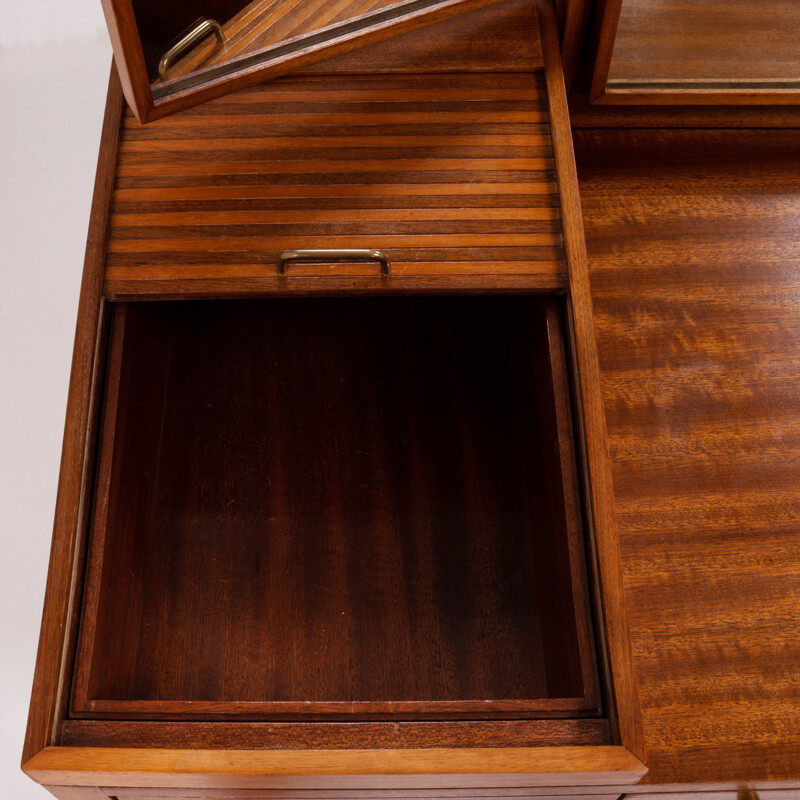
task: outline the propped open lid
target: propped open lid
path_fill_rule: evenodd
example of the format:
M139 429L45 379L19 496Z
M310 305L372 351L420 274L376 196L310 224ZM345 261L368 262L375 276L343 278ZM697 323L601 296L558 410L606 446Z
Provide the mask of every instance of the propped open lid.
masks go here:
M140 121L147 122L312 63L371 44L492 3L498 0L309 0L107 0L102 1L126 98Z

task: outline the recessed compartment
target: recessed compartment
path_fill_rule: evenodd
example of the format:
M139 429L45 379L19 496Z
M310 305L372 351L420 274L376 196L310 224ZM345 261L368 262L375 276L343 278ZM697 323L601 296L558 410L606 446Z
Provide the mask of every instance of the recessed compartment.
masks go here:
M113 306L86 579L73 685L72 717L286 720L410 720L577 717L602 715L592 631L561 307L556 297L494 295L141 302Z

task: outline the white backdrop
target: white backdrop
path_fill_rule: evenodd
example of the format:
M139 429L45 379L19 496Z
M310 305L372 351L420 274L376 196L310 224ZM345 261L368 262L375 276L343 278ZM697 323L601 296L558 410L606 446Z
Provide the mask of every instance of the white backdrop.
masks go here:
M74 41L91 41L106 35L100 0L16 0L0 0L0 51L26 47L59 44Z
M102 117L111 56L99 0L0 0L0 377L0 644L0 799L41 800L51 796L24 776L19 769L45 586L78 295Z

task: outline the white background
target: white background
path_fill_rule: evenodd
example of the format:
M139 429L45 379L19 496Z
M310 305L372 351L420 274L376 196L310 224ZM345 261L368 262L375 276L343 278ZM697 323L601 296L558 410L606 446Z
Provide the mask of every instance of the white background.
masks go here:
M44 800L52 796L23 775L19 768L44 595L80 280L111 53L99 0L0 0L0 798L15 800Z

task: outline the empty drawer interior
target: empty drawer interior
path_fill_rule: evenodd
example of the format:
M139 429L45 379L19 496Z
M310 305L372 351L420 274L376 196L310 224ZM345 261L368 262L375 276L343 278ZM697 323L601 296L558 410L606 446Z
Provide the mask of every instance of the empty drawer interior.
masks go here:
M224 713L262 718L427 718L580 716L600 713L589 609L567 372L558 299L531 296L324 298L129 303L113 307L85 586L72 699L73 716L212 718Z

